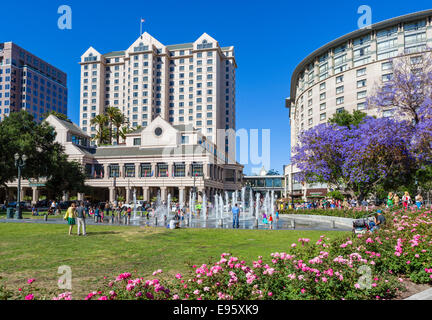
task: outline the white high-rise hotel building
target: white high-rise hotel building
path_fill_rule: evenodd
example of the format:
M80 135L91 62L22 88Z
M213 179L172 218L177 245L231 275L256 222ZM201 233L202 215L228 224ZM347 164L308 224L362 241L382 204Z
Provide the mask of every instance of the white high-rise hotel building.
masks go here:
M349 111L360 110L374 116L391 117L394 112L394 107L389 107L378 113L376 109L366 109L366 97L373 94L377 85L384 83L393 77L393 67L392 58L399 56L404 56L410 59L419 59L420 55L432 47L432 9L413 13L376 23L367 28L357 30L331 41L313 52L303 59L293 72L291 83L290 97L286 99L285 105L289 110L291 133L291 143L292 155L302 132L327 122L336 113L345 110ZM320 197L327 195L328 186L324 184L302 184L299 175L299 169L292 165L286 165L283 170L286 177L285 196L309 198Z
M81 57L81 80L80 125L83 130L93 137L98 129L90 124L91 119L100 114L110 105L119 108L127 118L131 127L147 127L158 115L173 125L191 124L223 151L235 156L235 145L229 145L226 137L218 134L218 130L235 129L235 88L236 62L234 54L234 47L220 47L217 41L205 33L194 42L174 45L164 45L147 33L142 34L127 50L101 54L91 46Z

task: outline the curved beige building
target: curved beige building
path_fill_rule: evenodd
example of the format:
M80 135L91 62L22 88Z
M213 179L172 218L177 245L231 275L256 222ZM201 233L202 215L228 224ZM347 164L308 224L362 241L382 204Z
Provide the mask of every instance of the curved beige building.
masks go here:
M432 46L432 10L427 10L398 17L374 24L366 29L360 29L343 36L327 44L316 50L304 59L296 68L292 76L291 83L290 97L286 99L286 106L290 111L291 139L291 150L297 144L299 134L303 131L325 122L335 113L344 110L361 110L370 114L376 114L376 110L365 110L366 97L371 93L378 84L387 81L392 78L392 67L391 58L402 55L406 55L414 57ZM285 175L287 176L286 193L296 195L306 195L311 193L307 186L303 186L296 181L295 176L296 169L290 165L285 167ZM394 111L390 108L377 115L386 117L391 116ZM309 186L309 189L322 189L326 186Z

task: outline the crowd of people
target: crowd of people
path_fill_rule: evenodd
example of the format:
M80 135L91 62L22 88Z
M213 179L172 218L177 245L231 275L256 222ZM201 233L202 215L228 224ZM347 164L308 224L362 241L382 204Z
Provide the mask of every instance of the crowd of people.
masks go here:
M349 199L345 198L342 200L327 198L322 198L324 199L307 201L300 203L296 203L287 205L288 208L297 210L302 209L334 209L345 210L357 208L357 209L366 211L373 210L380 206L375 203L377 202L366 199L359 201L355 199ZM403 207L404 209L408 209L414 205L419 210L425 206L424 200L420 192L415 197L413 201L408 191L405 191L401 198L397 193L390 192L386 200L381 205L381 207L391 208L398 207Z

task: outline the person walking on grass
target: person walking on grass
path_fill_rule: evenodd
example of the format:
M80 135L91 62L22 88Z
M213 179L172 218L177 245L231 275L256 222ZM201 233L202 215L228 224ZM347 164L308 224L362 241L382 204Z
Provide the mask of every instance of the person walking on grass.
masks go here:
M74 224L75 226L76 211L76 207L75 203L72 203L70 207L68 208L64 217L64 220L67 220L69 227L69 235L72 235L72 231Z
M80 202L79 206L76 208L77 218L77 229L78 227L77 234L79 237L80 233L80 229L81 227L83 237L84 236L86 236L86 224L85 220L86 214L84 204L83 202Z
M234 207L232 208L233 218L233 228L239 228L239 220L240 210L237 203L236 203Z

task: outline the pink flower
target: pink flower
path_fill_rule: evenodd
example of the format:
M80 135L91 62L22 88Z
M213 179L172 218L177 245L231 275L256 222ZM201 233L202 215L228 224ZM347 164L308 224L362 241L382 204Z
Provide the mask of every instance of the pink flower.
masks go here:
M193 292L195 295L199 295L200 291L197 289Z
M25 299L26 300L33 300L34 299L34 295L32 294L30 294L26 296Z
M360 286L357 282L354 286L355 288L360 289Z
M270 297L274 295L273 294L272 292L268 292L268 296Z
M406 260L406 264L410 264L412 262L408 260L407 262Z
M105 296L101 296L101 297L97 299L99 300L107 300L109 299Z
M292 248L293 246L293 248L297 246L294 242L291 246Z
M307 291L303 288L301 290L302 295L303 294Z
M153 297L152 293L148 292L147 291L146 296L148 299L154 299L154 295Z
M177 273L175 277L178 279L181 279L182 277L183 276L179 273Z
M29 284L31 284L36 280L34 278L31 278L27 280L28 285Z
M173 300L178 300L179 298L180 297L176 294L174 295L173 296Z

